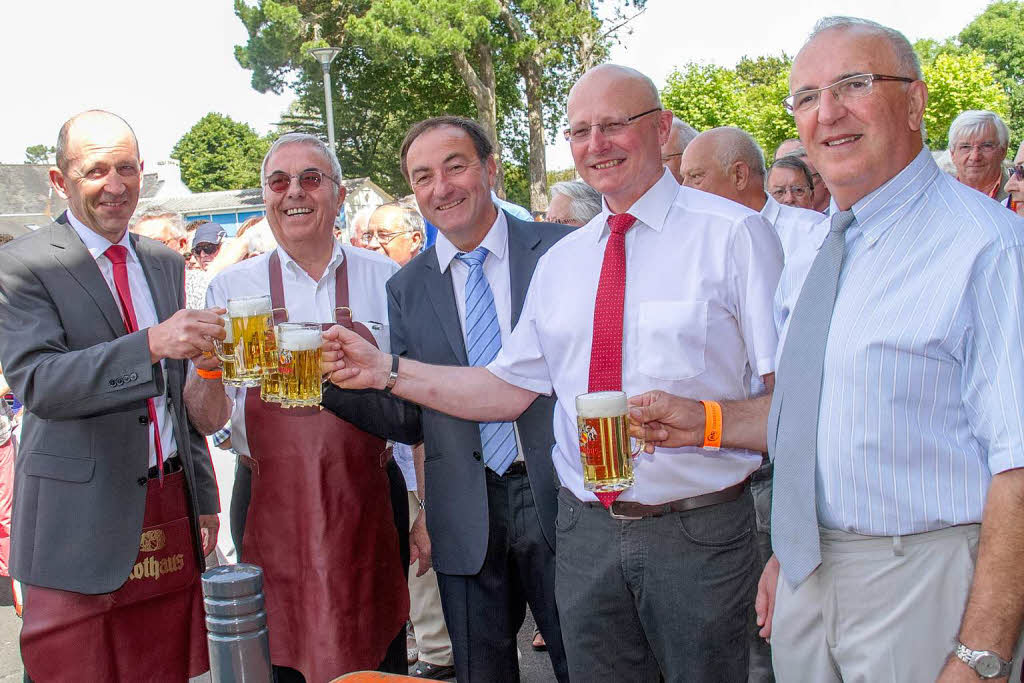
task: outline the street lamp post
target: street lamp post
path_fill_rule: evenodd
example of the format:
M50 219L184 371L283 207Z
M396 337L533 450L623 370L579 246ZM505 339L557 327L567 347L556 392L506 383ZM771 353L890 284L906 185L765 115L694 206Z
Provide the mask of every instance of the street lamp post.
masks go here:
M333 60L341 51L339 48L327 47L309 49L309 53L318 60L322 67L324 83L326 111L327 124L330 148L336 153L331 87L330 65Z

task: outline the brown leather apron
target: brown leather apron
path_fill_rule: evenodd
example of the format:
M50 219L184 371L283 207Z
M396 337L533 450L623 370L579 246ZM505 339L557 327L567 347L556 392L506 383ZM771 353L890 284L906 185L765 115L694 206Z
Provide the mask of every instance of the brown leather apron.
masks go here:
M209 670L200 577L187 501L187 489L183 471L165 475L162 487L157 479L149 480L139 554L127 581L117 591L96 596L33 586L26 591L20 651L27 674L38 683L53 681L140 681L180 683Z
M299 670L310 683L319 683L351 671L377 668L408 617L409 600L390 503L388 482L383 457L387 443L318 408L286 408L261 401L258 387L247 391L245 410L246 434L251 457L252 485L243 541L243 560L262 566L272 663ZM367 327L350 319L346 260L336 272L336 321L376 344ZM277 252L270 258L270 288L274 309L286 307Z

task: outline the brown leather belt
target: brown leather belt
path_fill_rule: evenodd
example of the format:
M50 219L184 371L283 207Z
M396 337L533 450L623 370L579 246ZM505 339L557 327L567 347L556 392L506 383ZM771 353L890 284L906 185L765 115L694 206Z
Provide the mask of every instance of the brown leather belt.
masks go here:
M744 481L724 489L714 492L654 505L649 505L631 501L614 501L608 511L614 519L636 520L651 517L659 517L674 512L684 512L717 504L734 501L740 497L749 481ZM604 509L604 505L598 501L583 502L585 506Z

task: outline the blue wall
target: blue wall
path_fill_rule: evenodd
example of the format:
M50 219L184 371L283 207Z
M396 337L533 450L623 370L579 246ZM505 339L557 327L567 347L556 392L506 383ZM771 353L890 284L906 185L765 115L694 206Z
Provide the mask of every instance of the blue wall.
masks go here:
M249 211L217 213L195 214L184 213L184 219L186 223L196 220L212 221L223 227L228 236L234 236L241 224L252 217L262 217L266 212L261 210L259 211Z

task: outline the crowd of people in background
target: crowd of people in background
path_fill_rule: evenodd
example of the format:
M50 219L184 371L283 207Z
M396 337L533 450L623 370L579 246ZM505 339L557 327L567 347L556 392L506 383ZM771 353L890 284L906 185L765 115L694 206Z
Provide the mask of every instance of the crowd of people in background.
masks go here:
M749 132L731 126L698 131L663 108L652 80L629 67L607 64L589 69L569 91L565 134L579 179L552 184L547 210L537 216L496 196L494 144L477 122L449 115L426 119L410 128L399 153L411 195L345 216L345 191L336 152L316 136L290 132L274 141L260 167L266 216L248 220L230 237L220 225L157 208L136 214L142 170L135 133L121 117L100 110L77 114L61 127L51 182L69 208L54 224L16 240L0 234L0 482L0 571L24 586L23 661L30 680L183 680L207 668L198 577L205 566L240 560L262 566L275 681L326 681L358 669L485 683L519 681L517 635L529 608L537 625L532 647L547 652L557 681L945 681L1020 678L1024 611L1024 352L1024 142L1010 161L1009 128L993 111L963 111L949 128L946 171L923 126L928 90L912 47L901 33L862 18L822 19L794 59L786 106L800 132L767 155ZM323 323L323 406L288 410L260 400L259 388L224 384L218 349L233 302L268 299L275 321ZM574 398L598 390L626 393L631 434L641 441L634 484L616 497L599 497L584 482ZM234 462L215 482L206 439ZM156 621L174 636L152 639L144 626ZM232 492L222 517L217 487Z

